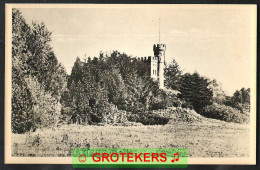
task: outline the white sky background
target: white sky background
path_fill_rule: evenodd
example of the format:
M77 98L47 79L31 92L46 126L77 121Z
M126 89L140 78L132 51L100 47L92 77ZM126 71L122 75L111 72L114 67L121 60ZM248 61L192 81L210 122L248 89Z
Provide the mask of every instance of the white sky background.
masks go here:
M52 37L53 40L52 45L55 53L58 59L65 67L69 75L77 56L83 60L85 56L98 56L100 51L109 52L116 50L134 56L153 56L153 44L158 42L158 35L159 29L158 20L160 17L161 23L161 43L166 43L166 60L170 62L173 58L179 63L184 72L188 72L192 73L195 71L202 75L212 79L215 78L222 84L226 93L230 95L236 90L245 87L250 87L250 57L253 53L252 48L254 19L254 15L252 6L245 6L231 5L214 8L211 6L189 6L171 5L171 8L153 8L140 8L140 4L137 8L99 8L77 9L53 9L48 8L36 9L20 9L28 24L33 20L39 22L44 22L49 30L53 32Z

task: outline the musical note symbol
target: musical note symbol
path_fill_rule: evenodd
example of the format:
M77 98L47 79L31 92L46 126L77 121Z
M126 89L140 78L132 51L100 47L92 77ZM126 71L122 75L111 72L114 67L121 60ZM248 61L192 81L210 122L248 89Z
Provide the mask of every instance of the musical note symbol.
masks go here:
M176 161L179 161L179 153L175 153L174 155L174 160L173 158L171 162L172 162L172 163ZM176 157L177 155L177 158L175 158Z

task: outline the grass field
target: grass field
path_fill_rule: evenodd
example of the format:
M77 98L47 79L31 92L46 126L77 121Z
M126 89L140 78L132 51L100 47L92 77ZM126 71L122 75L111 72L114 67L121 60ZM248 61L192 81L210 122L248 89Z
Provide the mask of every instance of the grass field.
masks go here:
M12 152L13 156L71 156L71 152L73 148L85 147L96 148L147 148L188 148L189 157L249 157L249 147L250 129L248 125L244 125L224 122L211 119L206 119L202 121L190 123L186 122L173 122L167 125L145 126L144 125L138 126L94 126L72 125L64 125L60 127L44 129L40 129L30 134L12 134ZM55 153L52 151L60 151ZM38 152L39 150L44 152Z

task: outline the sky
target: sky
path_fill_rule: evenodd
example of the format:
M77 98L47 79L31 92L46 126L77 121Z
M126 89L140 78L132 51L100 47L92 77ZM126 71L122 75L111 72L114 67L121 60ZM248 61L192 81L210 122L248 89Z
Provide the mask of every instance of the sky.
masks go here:
M166 61L169 62L175 59L179 64L184 73L188 72L192 73L196 71L201 75L216 80L221 83L225 92L230 95L236 90L246 87L250 87L250 58L253 54L254 38L254 14L252 6L227 5L223 6L217 5L195 6L171 5L125 6L123 7L102 5L92 7L84 6L88 8L20 8L23 16L30 25L33 21L45 23L47 27L52 33L52 40L51 44L58 59L66 69L69 75L77 56L82 60L87 56L93 57L99 55L100 51L107 53L117 50L132 56L136 56L140 57L153 55L153 44L159 43L159 17L160 19L160 42L166 44Z

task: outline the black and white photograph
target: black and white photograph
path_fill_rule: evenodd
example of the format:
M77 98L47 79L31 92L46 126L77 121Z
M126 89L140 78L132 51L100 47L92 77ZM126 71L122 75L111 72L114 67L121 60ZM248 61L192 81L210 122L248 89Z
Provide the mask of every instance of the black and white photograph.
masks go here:
M5 163L71 163L72 152L74 148L187 148L189 164L255 164L256 144L256 5L120 5L90 4L86 5L36 4L6 4L6 15L5 118Z

